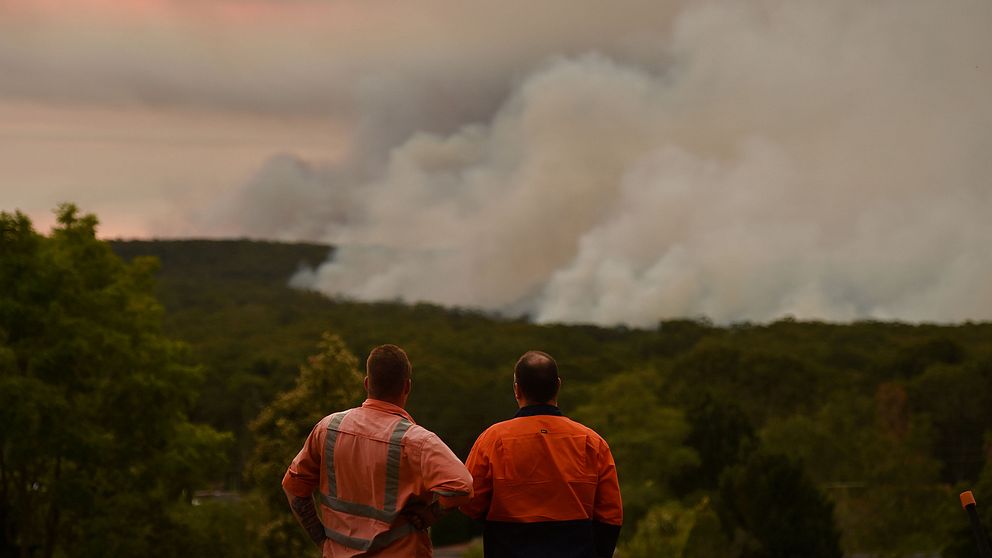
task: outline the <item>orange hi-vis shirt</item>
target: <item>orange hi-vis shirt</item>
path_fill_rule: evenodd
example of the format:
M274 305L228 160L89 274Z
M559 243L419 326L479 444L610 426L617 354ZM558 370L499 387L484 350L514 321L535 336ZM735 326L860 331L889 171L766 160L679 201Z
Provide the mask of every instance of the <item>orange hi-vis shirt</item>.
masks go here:
M600 548L602 555L612 555L623 519L623 510L615 462L606 441L593 430L562 415L556 406L538 405L521 409L515 418L495 424L482 433L474 444L466 463L474 481L474 497L459 509L468 516L485 521L484 544L487 556L588 556Z
M615 525L623 524L622 506L615 464L607 443L594 430L563 416L538 415L520 417L495 424L480 435L471 451L466 463L474 479L474 498L460 509L472 518L508 522L535 522L589 519Z
M465 467L449 448L433 433L417 424L403 408L380 400L368 399L360 407L330 415L318 422L286 472L282 484L287 493L308 498L319 488L322 520L327 537L322 550L325 558L348 558L358 556L397 557L431 557L432 549L428 534L416 530L398 514L411 499L428 503L438 498L444 507L454 507L468 501L472 492L472 479Z

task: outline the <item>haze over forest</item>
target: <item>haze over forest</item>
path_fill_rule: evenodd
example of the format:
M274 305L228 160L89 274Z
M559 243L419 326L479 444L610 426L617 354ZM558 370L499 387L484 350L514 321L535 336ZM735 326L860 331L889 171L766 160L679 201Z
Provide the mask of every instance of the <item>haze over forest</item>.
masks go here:
M71 200L102 217L104 237L248 237L325 242L339 247L334 260L295 277L293 284L360 300L426 301L532 316L535 320L649 326L664 318L704 315L721 323L786 317L845 321L864 318L949 322L992 319L991 185L992 145L992 4L984 0L900 1L614 2L606 11L592 2L326 2L145 0L141 2L5 0L0 7L0 172L4 209L20 208L43 224L57 202Z

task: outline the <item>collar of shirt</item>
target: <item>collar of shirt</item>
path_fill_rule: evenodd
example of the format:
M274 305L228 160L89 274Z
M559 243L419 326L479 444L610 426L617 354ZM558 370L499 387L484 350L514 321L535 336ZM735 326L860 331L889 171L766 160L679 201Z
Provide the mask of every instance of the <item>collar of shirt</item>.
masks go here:
M545 404L534 404L519 409L514 416L514 418L543 415L564 416L560 409L556 406Z
M416 423L410 414L403 408L391 403L385 401L369 398L362 403L361 407L366 408L401 416L406 419L412 424L416 424Z

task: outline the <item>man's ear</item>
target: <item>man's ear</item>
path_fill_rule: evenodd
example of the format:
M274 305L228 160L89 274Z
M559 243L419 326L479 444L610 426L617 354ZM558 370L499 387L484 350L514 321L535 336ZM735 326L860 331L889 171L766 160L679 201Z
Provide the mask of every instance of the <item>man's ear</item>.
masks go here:
M515 399L520 400L521 396L518 384L515 381L513 384L513 391Z
M412 378L408 378L405 380L404 391L404 395L409 395L412 389Z
M364 387L367 393L369 390L369 377L367 376L365 376L363 382Z

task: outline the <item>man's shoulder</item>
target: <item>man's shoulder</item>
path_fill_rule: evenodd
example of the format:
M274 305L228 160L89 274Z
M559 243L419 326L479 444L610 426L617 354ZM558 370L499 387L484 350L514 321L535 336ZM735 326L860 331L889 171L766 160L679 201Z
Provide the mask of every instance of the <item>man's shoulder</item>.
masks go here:
M501 438L510 433L513 427L512 423L513 419L510 419L495 423L486 428L477 436L473 451L488 445L495 443Z
M437 438L438 436L430 430L418 424L411 424L408 428L404 439L408 441L417 442L424 442L432 438Z
M517 418L513 418L495 423L484 430L480 435L480 437L487 437L498 436L508 432L512 432L517 427L521 425L515 422Z
M605 439L591 427L579 421L566 416L555 416L551 415L542 417L554 424L558 428L572 434L584 435L597 443L609 447Z
M487 452L491 448L507 443L509 439L528 436L536 432L546 430L553 430L560 434L585 436L591 442L598 452L609 452L610 448L605 439L592 428L565 416L545 415L537 415L526 417L516 417L493 424L481 433L477 439L473 451Z
M342 422L345 417L348 414L360 409L360 407L357 407L333 412L323 417L316 423L316 427L328 428L332 421Z
M549 415L533 415L535 416L516 417L495 423L482 432L481 436L491 437L495 436L512 435L522 430L526 430L534 423L538 422L542 423L547 422L555 423L559 425L563 428L571 431L585 433L599 439L603 439L595 430L575 420L565 416Z
M355 419L362 423L362 419L357 416L361 414L362 407L356 407L352 408L336 411L326 415L316 422L309 437L314 438L324 439L330 429L340 432L345 432L354 433ZM351 415L350 419L347 418Z
M583 423L569 417L561 417L564 419L574 428L591 434L600 437L598 433L591 427Z
M456 457L452 451L442 439L435 433L423 427L416 424L412 424L404 435L402 443L405 452L413 459L421 459L428 455L432 459L436 459L441 455L443 461L449 461L461 464L461 460Z

